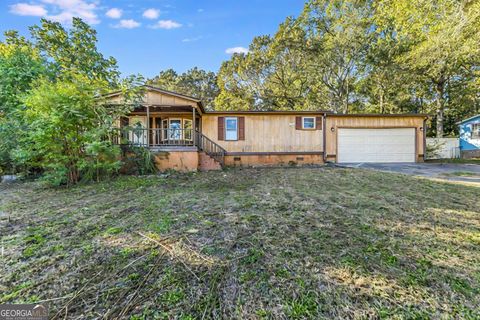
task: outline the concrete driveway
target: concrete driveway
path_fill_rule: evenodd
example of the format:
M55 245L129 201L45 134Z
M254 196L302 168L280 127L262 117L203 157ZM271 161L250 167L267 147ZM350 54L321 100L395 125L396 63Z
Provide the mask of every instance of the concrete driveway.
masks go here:
M341 164L338 166L353 168L359 168L376 170L380 171L395 172L410 175L453 181L457 181L468 182L480 185L480 165L474 164L430 163L353 163L349 164Z

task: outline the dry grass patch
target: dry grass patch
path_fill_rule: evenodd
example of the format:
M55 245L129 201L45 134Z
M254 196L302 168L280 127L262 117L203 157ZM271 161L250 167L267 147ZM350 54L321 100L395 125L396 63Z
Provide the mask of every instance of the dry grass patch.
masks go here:
M0 283L0 302L23 302L46 301L57 317L88 318L172 319L217 318L257 319L268 318L469 318L480 318L480 188L374 171L331 168L293 169L256 169L150 177L123 177L110 182L81 186L66 190L45 189L35 183L5 185L0 200L0 235L4 250Z

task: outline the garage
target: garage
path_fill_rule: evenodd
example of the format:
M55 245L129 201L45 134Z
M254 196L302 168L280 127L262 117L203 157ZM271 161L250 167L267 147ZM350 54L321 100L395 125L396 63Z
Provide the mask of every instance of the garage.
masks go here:
M415 128L338 128L337 144L337 162L342 163L349 163L372 162L381 163L396 162L400 163L405 162L416 162L416 132Z

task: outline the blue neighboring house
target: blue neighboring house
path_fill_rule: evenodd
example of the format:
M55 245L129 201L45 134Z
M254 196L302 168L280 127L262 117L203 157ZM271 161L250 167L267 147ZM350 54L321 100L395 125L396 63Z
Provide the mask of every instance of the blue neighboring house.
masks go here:
M459 124L460 140L460 148L462 157L472 158L473 157L480 157L480 114L457 123Z

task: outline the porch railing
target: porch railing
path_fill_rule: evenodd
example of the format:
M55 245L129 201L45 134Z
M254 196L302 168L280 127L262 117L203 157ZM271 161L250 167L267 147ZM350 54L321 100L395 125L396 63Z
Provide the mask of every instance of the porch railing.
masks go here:
M222 147L198 131L191 129L169 128L157 129L135 128L131 128L127 128L115 129L112 139L112 143L119 145L127 145L152 148L169 147L196 147L223 165L226 152Z
M195 141L198 148L217 161L223 166L224 164L224 159L226 154L226 150L216 143L201 133L197 131L196 132L196 137Z
M179 146L195 146L194 140L195 136L193 129L182 129L176 128L156 129L134 128L123 128L117 130L114 139L115 144L140 146L145 147Z

